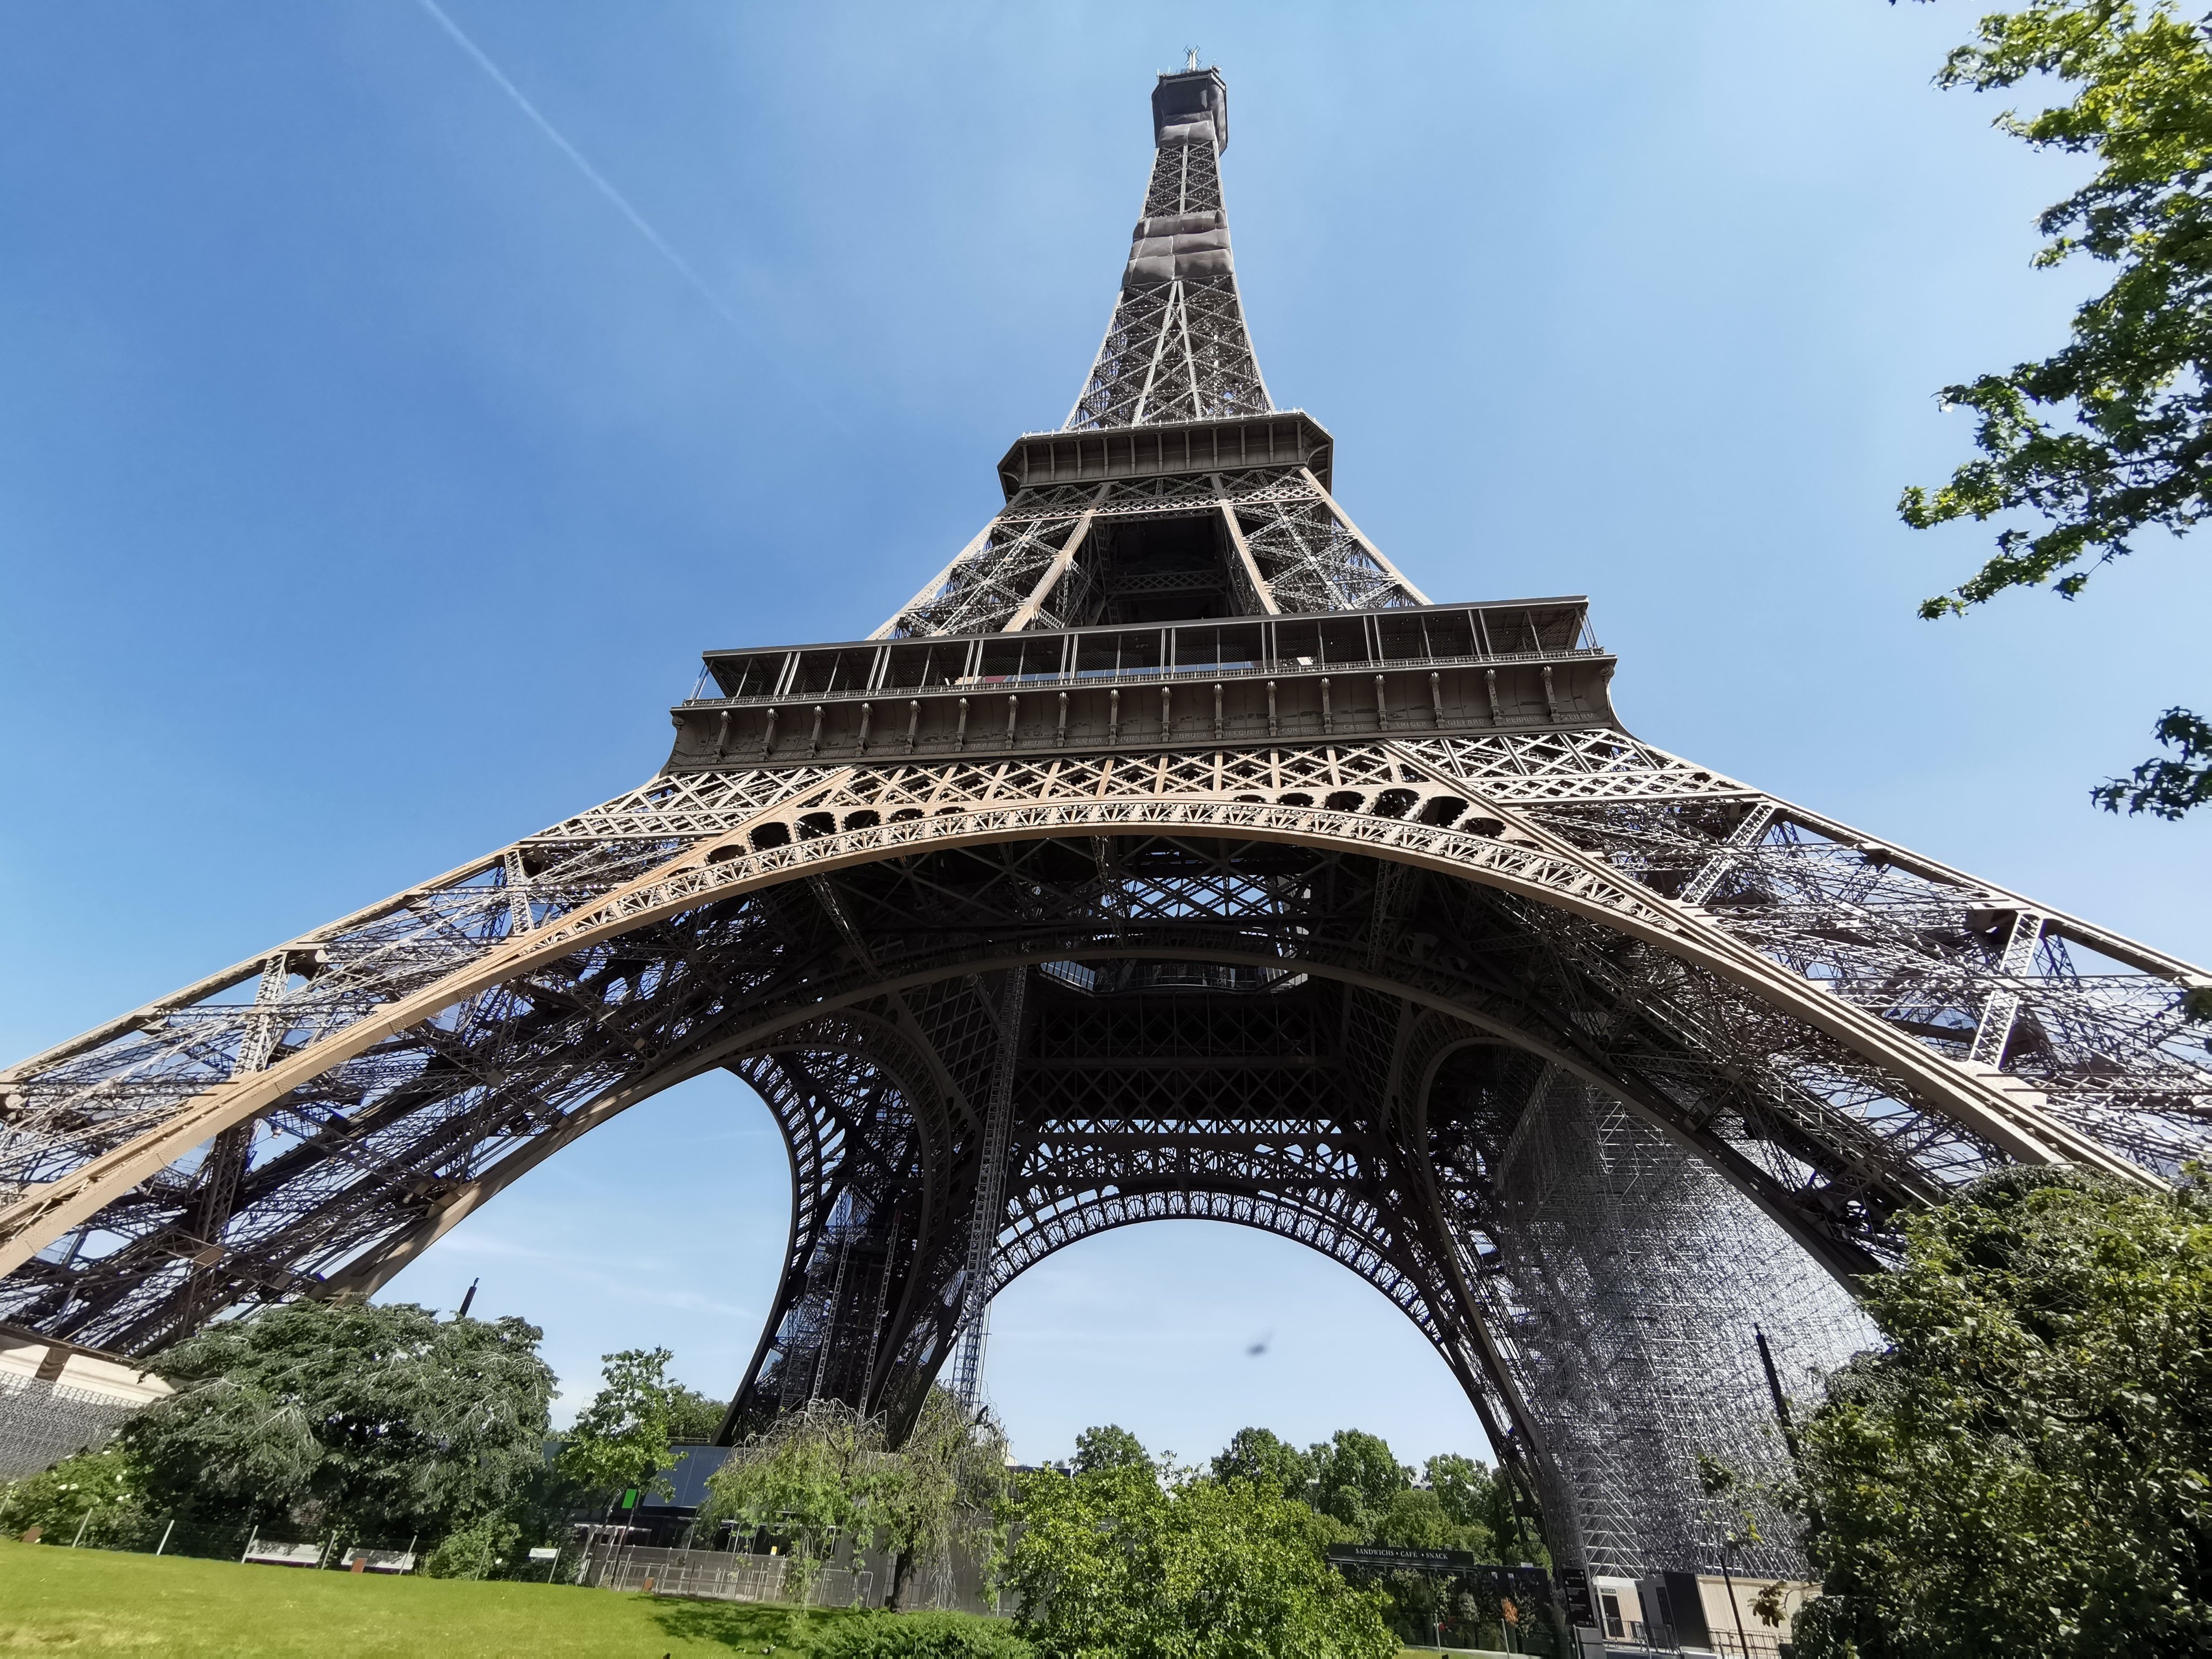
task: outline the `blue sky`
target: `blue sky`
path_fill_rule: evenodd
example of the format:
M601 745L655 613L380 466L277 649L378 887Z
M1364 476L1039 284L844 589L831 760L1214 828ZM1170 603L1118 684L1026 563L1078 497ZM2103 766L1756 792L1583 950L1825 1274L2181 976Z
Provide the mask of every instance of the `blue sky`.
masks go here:
M1062 419L1101 331L1149 161L1148 85L1194 43L1232 88L1226 183L1248 314L1271 387L1338 434L1337 489L1361 526L1439 599L1587 592L1638 735L2201 961L2212 955L2211 820L2177 827L2094 813L2086 787L2142 756L2160 708L2203 700L2212 587L2193 551L2155 541L2073 603L2016 595L1967 622L1920 623L1912 606L1979 562L1978 532L1904 531L1897 491L1943 476L1970 436L1930 396L1943 383L2049 349L2091 273L2033 273L2033 214L2079 173L1989 131L1995 105L1928 85L1972 9L1857 0L1532 6L629 3L443 0L453 17L712 290L710 305L414 1L10 3L0 7L0 1048L15 1056L631 785L656 769L702 647L865 634L975 530L996 501L992 464L1012 434ZM990 1385L1024 1456L1060 1455L1084 1425L1112 1418L1190 1458L1254 1422L1304 1440L1356 1424L1413 1457L1480 1443L1447 1372L1382 1299L1318 1256L1231 1230L1164 1224L1085 1243L1018 1283L995 1314ZM607 1349L665 1344L696 1386L726 1393L750 1356L787 1218L787 1170L765 1115L734 1080L705 1079L634 1111L487 1208L392 1289L443 1307L481 1274L480 1309L535 1319L574 1402Z

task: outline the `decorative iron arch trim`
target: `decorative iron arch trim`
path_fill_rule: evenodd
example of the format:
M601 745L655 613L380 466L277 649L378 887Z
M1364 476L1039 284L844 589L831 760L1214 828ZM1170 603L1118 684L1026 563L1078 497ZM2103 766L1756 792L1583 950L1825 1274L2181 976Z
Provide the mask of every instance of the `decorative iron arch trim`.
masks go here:
M261 1070L204 1091L140 1139L99 1157L0 1211L0 1273L10 1271L110 1200L230 1125L249 1120L302 1083L469 996L574 952L681 912L802 878L931 851L1021 841L1162 833L1268 842L1383 858L1495 888L1595 921L1708 969L1892 1073L1917 1102L1994 1143L2020 1164L2081 1164L2137 1183L2160 1185L2156 1177L2051 1118L2016 1091L1997 1087L1733 939L1690 907L1637 895L1598 861L1497 805L1485 809L1522 831L1513 838L1310 806L1195 794L945 808L931 815L793 839L778 847L747 847L744 835L769 823L797 823L853 776L847 768L801 794L759 814L564 918L504 942L465 967Z
M1419 1289L1418 1279L1392 1261L1389 1252L1334 1218L1281 1195L1224 1186L1164 1187L1086 1197L1052 1217L1054 1226L1078 1229L1023 1258L1009 1273L996 1271L1007 1256L1004 1248L994 1260L993 1294L1000 1294L1020 1276L1061 1251L1103 1234L1155 1221L1191 1219L1243 1226L1306 1247L1370 1285L1419 1331L1458 1382L1495 1449L1522 1484L1526 1497L1540 1510L1538 1474L1551 1461L1540 1425L1499 1352L1484 1304L1460 1286L1468 1330L1455 1336ZM1369 1266L1346 1257L1346 1243L1391 1270L1389 1285ZM1148 1203L1171 1206L1180 1202L1185 1208L1153 1213L1132 1212ZM1316 1236L1333 1233L1334 1245Z
M629 1080L571 1112L561 1126L516 1148L388 1244L376 1245L327 1281L332 1295L369 1296L464 1218L539 1164L619 1114L675 1085L759 1052L826 1050L799 1035L826 1015L845 1013L889 992L911 991L965 975L1036 965L1042 960L1180 960L1270 968L1304 973L1406 1000L1472 1029L1471 1042L1497 1042L1546 1060L1623 1103L1637 1117L1711 1165L1847 1286L1878 1264L1834 1238L1812 1231L1765 1174L1718 1136L1690 1134L1667 1109L1630 1081L1591 1064L1587 1057L1418 982L1352 967L1324 956L1293 957L1210 946L1176 947L1147 941L1116 949L1074 941L1039 952L985 949L903 974L890 975L796 1009L784 1009L636 1079ZM903 1038L895 1024L878 1021L887 1036Z

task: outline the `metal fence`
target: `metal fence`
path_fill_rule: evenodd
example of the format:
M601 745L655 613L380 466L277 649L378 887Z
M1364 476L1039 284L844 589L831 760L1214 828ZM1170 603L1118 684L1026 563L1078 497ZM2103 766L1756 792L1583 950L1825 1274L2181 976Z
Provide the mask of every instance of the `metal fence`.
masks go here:
M875 1575L866 1570L830 1567L817 1571L801 1589L794 1557L689 1549L650 1547L615 1543L592 1547L582 1563L577 1582L594 1588L749 1602L775 1602L834 1607L867 1605Z
M1668 1626L1626 1620L1625 1635L1583 1638L1585 1652L1594 1659L1601 1651L1610 1659L1656 1659L1656 1656L1716 1655L1720 1659L1778 1659L1785 1637L1747 1630L1740 1637L1735 1630L1712 1630L1708 1642L1692 1647L1683 1646Z
M649 1547L605 1538L530 1552L514 1564L510 1577L606 1589L711 1599L844 1607L867 1605L877 1576L864 1567L822 1567L802 1587L794 1557L738 1552ZM405 1574L421 1570L420 1540L368 1540L339 1532L301 1539L244 1525L204 1526L111 1506L88 1510L74 1525L47 1533L34 1528L19 1534L25 1541L54 1547L186 1557L301 1570ZM0 1531L11 1532L3 1512L0 1512Z
M1714 1630L1712 1639L1715 1650L1725 1659L1777 1659L1786 1637L1747 1629L1740 1636L1734 1631Z
M103 1445L139 1402L15 1373L0 1373L0 1481L32 1475L76 1453Z

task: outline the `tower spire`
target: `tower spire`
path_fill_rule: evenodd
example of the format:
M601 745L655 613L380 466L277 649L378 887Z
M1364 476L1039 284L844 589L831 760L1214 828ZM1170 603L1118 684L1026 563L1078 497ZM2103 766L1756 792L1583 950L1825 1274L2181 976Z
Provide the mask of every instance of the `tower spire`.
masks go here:
M1092 371L1065 424L1066 430L1144 425L1265 413L1273 407L1247 333L1236 282L1218 165L1228 137L1225 82L1217 68L1198 69L1194 49L1186 71L1161 75L1152 97L1157 155L1117 299Z

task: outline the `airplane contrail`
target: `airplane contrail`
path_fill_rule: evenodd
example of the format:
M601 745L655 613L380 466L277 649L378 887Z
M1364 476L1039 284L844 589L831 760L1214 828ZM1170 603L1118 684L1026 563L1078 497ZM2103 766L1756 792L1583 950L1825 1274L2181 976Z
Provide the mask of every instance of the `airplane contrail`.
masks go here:
M460 46L552 143L566 155L589 182L617 209L721 319L744 336L751 332L697 272L638 211L539 111L522 92L434 0L418 0L423 10Z

